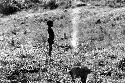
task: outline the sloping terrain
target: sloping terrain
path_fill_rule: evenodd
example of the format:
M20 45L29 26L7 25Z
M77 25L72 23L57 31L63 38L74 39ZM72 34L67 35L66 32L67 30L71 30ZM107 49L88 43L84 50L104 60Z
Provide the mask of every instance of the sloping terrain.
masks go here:
M85 56L86 58L85 62L81 61L82 63L87 65L94 71L93 75L96 77L91 80L95 79L96 80L91 83L93 83L97 82L99 80L104 81L107 83L111 82L112 83L116 82L119 83L124 83L124 63L123 65L124 59L124 18L125 20L124 13L124 8L119 8L121 9L116 9L109 11L103 12L103 11L93 16L87 17L84 21L83 19L79 25L79 37L79 55L81 56Z
M82 83L86 82L87 83L124 83L125 76L124 61L124 37L125 33L124 28L124 23L125 17L124 15L125 11L124 7L122 8L114 8L116 9L111 8L85 7L80 7L79 13L74 13L78 15L73 17L74 12L76 8L65 9L67 10L57 9L40 13L34 12L36 13L28 13L22 12L12 15L6 17L0 18L0 83L70 83L74 82L76 83L81 81ZM77 48L77 52L72 51L74 47L72 44L73 35L77 36L77 43L78 41ZM49 40L49 37L52 37L53 41ZM52 31L55 35L50 35ZM49 32L48 27L52 30ZM74 31L78 32L74 35ZM50 49L51 46L51 51Z

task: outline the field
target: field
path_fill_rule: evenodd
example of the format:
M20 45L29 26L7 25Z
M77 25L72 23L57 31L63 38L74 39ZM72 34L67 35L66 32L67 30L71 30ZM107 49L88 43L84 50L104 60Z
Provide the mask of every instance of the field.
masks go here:
M61 6L62 7L52 9L47 5L45 8L37 7L37 10L34 9L34 6L28 9L22 9L13 13L8 13L8 11L1 13L1 9L0 11L1 15L0 20L0 83L125 83L125 24L125 9L124 5L120 6L118 4L114 6L99 5L95 4L96 0L93 2L86 2L86 6L77 7L77 4L70 7L65 5ZM83 4L82 2L79 3Z

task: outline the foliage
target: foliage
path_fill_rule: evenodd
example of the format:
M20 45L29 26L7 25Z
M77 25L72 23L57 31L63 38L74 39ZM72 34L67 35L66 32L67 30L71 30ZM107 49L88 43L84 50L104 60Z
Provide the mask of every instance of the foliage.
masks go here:
M124 72L125 70L125 58L123 58L119 63L118 68Z
M18 11L20 11L19 4L16 4L19 6L13 5L16 3L13 3L9 0L10 1L7 0L1 3L0 4L0 13L7 16L8 15L14 14Z

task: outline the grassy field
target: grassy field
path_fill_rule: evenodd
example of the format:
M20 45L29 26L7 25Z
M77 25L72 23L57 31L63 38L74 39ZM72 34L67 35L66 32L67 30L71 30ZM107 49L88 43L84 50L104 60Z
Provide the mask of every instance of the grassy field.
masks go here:
M86 2L91 5L89 5L78 7L76 6L67 8L63 7L52 9L46 6L47 10L40 6L34 11L34 7L23 9L10 14L7 10L7 14L2 13L0 20L0 83L74 83L72 82L78 83L82 82L83 83L124 83L125 75L125 54L124 56L125 46L124 42L125 40L125 31L124 27L125 13L125 9L123 5L116 7L104 6L106 5L100 6L94 5L94 2ZM48 28L47 21L53 21L53 27L51 27L54 33L54 44L50 45L48 38L52 35L48 32ZM73 51L76 46L77 51ZM52 50L48 49L52 46ZM78 44L74 44L75 41ZM49 55L51 50L51 56ZM31 3L34 4L35 2ZM75 40L73 39L78 38Z

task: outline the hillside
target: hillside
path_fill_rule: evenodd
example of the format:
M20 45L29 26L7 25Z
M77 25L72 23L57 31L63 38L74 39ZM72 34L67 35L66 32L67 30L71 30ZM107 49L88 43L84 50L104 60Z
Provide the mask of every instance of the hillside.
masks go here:
M36 11L32 7L29 9L22 9L15 13L3 14L0 19L0 83L74 83L116 83L125 83L125 70L124 66L125 58L124 54L125 48L124 46L125 36L124 22L125 18L125 8L123 5L119 7L99 6L94 5L94 2L89 2L83 3L81 2L68 7L64 5L58 8L50 9L48 5L44 11L40 6ZM77 7L78 4L82 4L81 6Z

